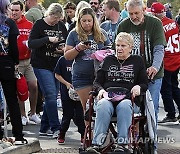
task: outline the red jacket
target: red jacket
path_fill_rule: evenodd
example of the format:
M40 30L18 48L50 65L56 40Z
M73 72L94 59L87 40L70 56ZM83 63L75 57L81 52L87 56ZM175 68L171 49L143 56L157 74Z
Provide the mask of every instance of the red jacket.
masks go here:
M26 46L26 42L28 39L30 34L31 28L32 30L33 23L27 20L24 15L23 15L21 20L20 21L16 21L17 26L19 30L20 34L18 37L17 41L18 45L19 55L19 60L23 60L31 58L30 57L31 52L30 49Z
M180 51L179 34L179 29L177 25L174 20L170 19L166 17L165 16L162 20L163 26L164 31L167 43L167 47L165 48L164 63L164 68L168 71L174 71L180 68Z

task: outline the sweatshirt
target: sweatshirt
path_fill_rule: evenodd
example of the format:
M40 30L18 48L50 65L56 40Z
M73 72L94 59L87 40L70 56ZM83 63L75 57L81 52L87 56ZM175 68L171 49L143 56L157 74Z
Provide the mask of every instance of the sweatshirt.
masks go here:
M165 17L163 18L162 19L163 27L167 43L167 47L165 48L164 65L165 70L170 71L175 71L180 68L180 51L179 34L179 30L178 26L175 21L169 18Z
M17 41L19 53L19 60L22 60L29 59L31 55L31 51L30 50L27 46L27 43L26 43L28 40L30 34L31 28L32 30L33 23L27 20L25 16L23 15L21 20L20 21L16 21L17 26L19 30L20 34L18 37Z

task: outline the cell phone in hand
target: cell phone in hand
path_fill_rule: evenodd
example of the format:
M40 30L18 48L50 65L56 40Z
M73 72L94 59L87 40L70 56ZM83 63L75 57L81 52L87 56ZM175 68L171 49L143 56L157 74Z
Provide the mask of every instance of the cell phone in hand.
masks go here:
M60 43L57 48L61 50L62 49L65 47L65 43Z
M92 43L91 40L89 40L82 43L85 45L89 45L90 47Z

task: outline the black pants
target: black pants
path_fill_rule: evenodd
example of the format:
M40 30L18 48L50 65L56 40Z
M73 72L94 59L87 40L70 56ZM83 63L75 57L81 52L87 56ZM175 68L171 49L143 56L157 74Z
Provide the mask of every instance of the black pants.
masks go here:
M84 118L83 109L80 101L66 100L62 100L63 116L60 129L60 132L66 133L69 127L71 119L75 118L76 124L78 128L78 132L83 136L84 136L85 127Z
M167 112L167 116L170 118L174 118L176 113L175 106L174 107L174 102L175 102L178 108L179 113L180 111L180 88L178 86L179 82L178 81L178 77L179 69L175 70L177 71L172 72L165 70L164 71L164 76L162 82L161 93L164 106L164 110Z
M21 115L19 106L16 92L16 79L6 80L4 80L0 79L0 81L2 85L3 90L6 100L7 105L9 110L10 116L12 127L12 133L15 138L20 140L21 139L23 138L23 133L22 135L23 128L21 120Z

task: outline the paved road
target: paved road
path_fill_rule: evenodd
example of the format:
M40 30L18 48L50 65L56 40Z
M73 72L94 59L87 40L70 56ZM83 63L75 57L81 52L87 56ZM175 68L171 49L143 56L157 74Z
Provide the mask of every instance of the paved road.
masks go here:
M51 137L39 137L39 135L38 134L40 125L34 125L30 124L26 126L24 126L24 133L26 138L30 137L34 137L39 139L42 150L38 153L78 153L78 149L80 146L80 135L77 131L77 127L72 122L68 132L67 133L66 138L65 145L58 145L57 141L54 139L49 138ZM159 142L158 147L159 147L158 154L172 154L170 153L176 154L180 154L180 135L179 133L180 125L172 126L160 126L159 124L158 129ZM165 116L165 112L163 110L163 106L161 101L160 105L160 109L159 118L160 121ZM62 115L62 113L60 110L59 112L59 116L61 119ZM27 101L26 105L28 109L29 107L29 103ZM11 128L9 125L8 127L9 131Z

